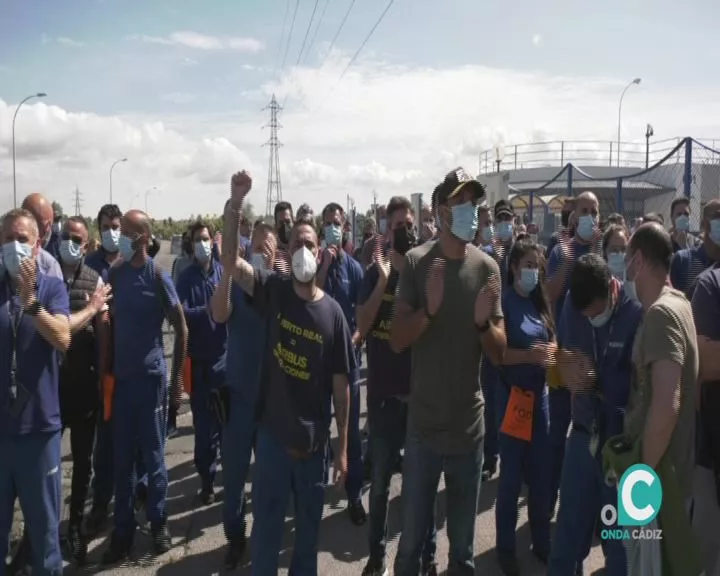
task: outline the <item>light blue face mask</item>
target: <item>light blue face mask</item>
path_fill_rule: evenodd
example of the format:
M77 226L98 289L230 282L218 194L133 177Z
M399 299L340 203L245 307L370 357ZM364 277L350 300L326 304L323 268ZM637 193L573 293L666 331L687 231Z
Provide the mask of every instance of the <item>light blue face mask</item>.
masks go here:
M471 242L475 237L478 227L478 214L476 206L470 201L465 203L451 207L452 219L451 233L460 240L466 242Z
M623 289L628 297L635 302L639 302L639 300L636 289L635 280L629 280L628 277L629 276L628 272L631 262L625 267L624 275L626 279L623 283Z
M342 239L342 230L340 226L334 225L326 225L324 228L324 238L327 244L329 245L340 246Z
M60 257L63 263L69 265L76 265L81 259L83 255L81 245L69 239L65 240L62 240L59 247L59 251Z
M592 239L597 223L593 216L589 215L582 215L578 220L577 232L581 239L585 241L589 241Z
M608 266L612 275L621 280L624 280L625 276L625 252L615 252L608 254Z
M134 242L132 239L124 235L121 235L119 241L119 250L120 254L124 261L128 262L133 258L136 252L136 248L133 246Z
M118 252L119 247L119 243L121 234L119 229L117 230L109 229L102 232L102 246L104 250L110 253L114 253Z
M387 221L385 218L381 218L378 223L379 233L384 235L386 233L387 225Z
M675 229L682 232L686 232L689 231L689 216L685 215L681 215L676 218L675 223Z
M512 222L499 222L498 225L498 232L497 230L498 237L501 241L506 242L512 238L513 232L513 226Z
M521 289L525 294L529 294L535 289L538 284L539 280L539 269L535 268L534 269L528 268L522 268L521 271L519 284Z
M595 328L600 328L606 324L609 320L612 315L613 310L608 303L608 305L605 310L599 315L592 318L588 318L591 324Z
M710 239L715 245L720 246L720 219L714 219L710 221Z
M212 245L210 241L199 241L195 243L194 252L196 258L199 262L204 263L208 262L212 253Z
M30 244L13 241L2 245L4 266L11 277L16 278L19 273L21 263L25 260L32 257L32 247Z
M491 244L494 234L494 230L492 226L486 226L481 229L481 239L483 244Z

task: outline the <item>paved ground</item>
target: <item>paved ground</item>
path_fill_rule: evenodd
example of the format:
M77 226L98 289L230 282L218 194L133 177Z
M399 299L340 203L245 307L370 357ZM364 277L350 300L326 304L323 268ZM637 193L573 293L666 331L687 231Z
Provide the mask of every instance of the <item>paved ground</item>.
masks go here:
M193 447L191 414L187 411L178 418L179 434L168 442L166 456L170 480L168 507L174 549L160 558L153 558L150 552L150 538L146 529L138 533L132 562L125 566L102 570L96 565L106 545L107 534L91 543L88 568L80 572L69 566L65 574L97 574L123 576L207 576L226 573L222 570L224 539L221 522L222 501L208 507L200 506L196 498L199 483L192 464ZM367 527L353 527L346 514L344 496L330 486L326 493L326 506L321 531L319 558L319 575L324 576L359 575L366 561L367 541ZM495 532L493 507L497 484L496 478L483 486L476 528L477 575L499 574L494 555ZM531 555L525 502L523 497L520 504L517 547L523 575L540 575L546 571ZM395 475L392 482L389 521L390 542L388 552L390 560L394 558L400 527L400 499L401 475ZM447 563L447 537L445 527L444 487L441 483L438 501L438 558L441 570L445 571ZM293 520L288 516L285 543L281 553L282 575L287 574L292 551ZM71 465L67 435L63 445L63 494L68 497ZM595 546L585 566L587 574L600 569L603 563L599 546ZM168 269L169 254L161 255L162 265ZM251 574L247 565L237 570L236 574ZM367 508L367 486L364 501ZM64 513L67 518L67 503Z

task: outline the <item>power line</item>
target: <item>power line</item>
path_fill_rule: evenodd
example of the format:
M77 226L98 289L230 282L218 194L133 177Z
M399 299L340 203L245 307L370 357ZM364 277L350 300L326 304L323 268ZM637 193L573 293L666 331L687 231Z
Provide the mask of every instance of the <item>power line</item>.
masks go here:
M315 16L319 2L319 0L315 0L315 2L311 18L308 24L302 45L301 46L296 63L296 67L300 64L301 58L307 42L309 35Z
M333 48L339 36L342 31L347 20L355 4L356 0L352 0L336 32L331 42L327 52L319 68L323 67Z
M303 52L306 45L311 28L314 20L318 5L319 0L315 0L314 7L306 31L297 59L296 63L296 67L299 66L301 61ZM283 101L282 107L284 108L286 104L289 97L289 93L287 93Z
M292 20L288 37L285 51L280 71L281 76L285 66L286 62L289 51L290 45L298 11L299 5L299 0L296 0L295 8L293 14Z
M355 62L362 51L376 30L379 26L394 3L395 0L390 0L388 4L362 43L358 49L350 60L340 76L333 86L332 88L321 104L320 109L333 93L350 68Z
M330 0L325 0L324 6L317 24L315 27L311 37L310 42L306 51L305 56L306 60L309 53L310 53L313 46L318 33L319 29L321 25L324 20L325 15L330 2Z
M286 26L287 24L287 20L289 13L290 4L290 0L286 0L286 8L284 16L283 21L280 40L278 45L278 49L276 58L276 62L279 63L280 57L282 53L282 48L284 43Z

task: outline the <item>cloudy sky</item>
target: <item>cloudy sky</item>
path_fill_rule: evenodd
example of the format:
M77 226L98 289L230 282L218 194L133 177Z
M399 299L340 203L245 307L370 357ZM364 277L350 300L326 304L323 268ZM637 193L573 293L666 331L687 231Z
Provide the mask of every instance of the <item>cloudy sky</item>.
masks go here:
M351 60L386 7L389 0L357 0L340 28L353 0L66 0L0 1L0 211L12 206L11 122L17 103L30 93L47 92L47 98L27 102L16 119L17 196L40 190L71 211L76 184L83 195L83 213L92 214L109 198L109 168L117 158L129 158L114 170L113 193L121 208L144 207L148 189L148 209L155 218L218 212L227 194L229 175L245 167L255 176L251 200L258 211L264 211L267 186L268 149L260 147L268 137L266 105L274 92L284 108L280 117L282 194L296 205L305 200L317 209L332 199L345 204L348 195L365 210L375 189L381 201L396 193L428 192L445 171L460 164L477 173L479 152L497 144L566 139L616 140L618 99L626 83L639 76L643 82L627 93L623 109L623 140L642 142L647 122L653 124L657 139L689 135L720 139L720 4L715 0L608 0L599 3L582 0L518 0L510 4L469 0L396 0L351 67Z

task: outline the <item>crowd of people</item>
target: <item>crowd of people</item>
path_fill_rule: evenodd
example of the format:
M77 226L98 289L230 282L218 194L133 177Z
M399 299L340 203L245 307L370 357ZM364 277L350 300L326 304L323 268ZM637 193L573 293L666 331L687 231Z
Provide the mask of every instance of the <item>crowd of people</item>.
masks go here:
M346 212L337 202L326 205L317 220L309 205L276 204L273 224L248 221L242 209L253 182L245 171L233 175L221 232L200 219L190 226L170 274L152 260L158 248L146 213L105 204L96 218L101 245L92 250L86 220L71 216L58 227L49 200L36 193L1 218L2 245L0 351L0 557L6 557L16 497L26 520L22 544L10 565L0 564L0 574L61 575L61 435L69 427L73 462L67 542L72 559L80 566L86 562L88 540L112 522L112 535L101 561L108 566L127 559L134 543L136 510L144 508L158 555L171 549L166 507L168 479L164 451L184 391L189 395L194 427L194 461L204 505L216 501L216 471L222 463L225 568L232 570L247 556L257 576L277 575L288 501L292 498L295 522L291 574L315 575L325 487L331 482L345 490L349 523L368 526L366 576L388 575L388 499L392 475L402 474L402 527L392 572L398 576L437 575L435 510L440 478L444 476L450 574L475 574L475 529L481 483L497 476L495 515L497 563L505 576L520 575L516 537L520 494L525 484L533 556L553 575L578 576L600 529L618 525L601 519L601 510L618 503L616 480L635 463L653 467L663 485L664 503L651 525L664 531L662 562L664 574L720 575L720 431L715 412L720 396L720 199L703 206L699 236L690 235L690 200L680 196L671 203L669 231L660 214L649 214L627 226L621 214L603 215L592 191L564 200L560 228L543 247L535 224L523 224L507 199L488 206L483 185L459 169L449 172L432 192L431 204L416 215L408 198L395 195L366 222L361 245L354 248ZM602 539L607 574L623 576L636 570L642 542ZM367 359L366 395L368 450L364 455L360 422L362 349ZM252 531L248 533L245 487L254 453ZM172 366L165 364L163 321L175 331ZM365 479L371 482L367 511L360 497ZM92 508L84 517L92 479ZM333 417L338 437L330 440Z

